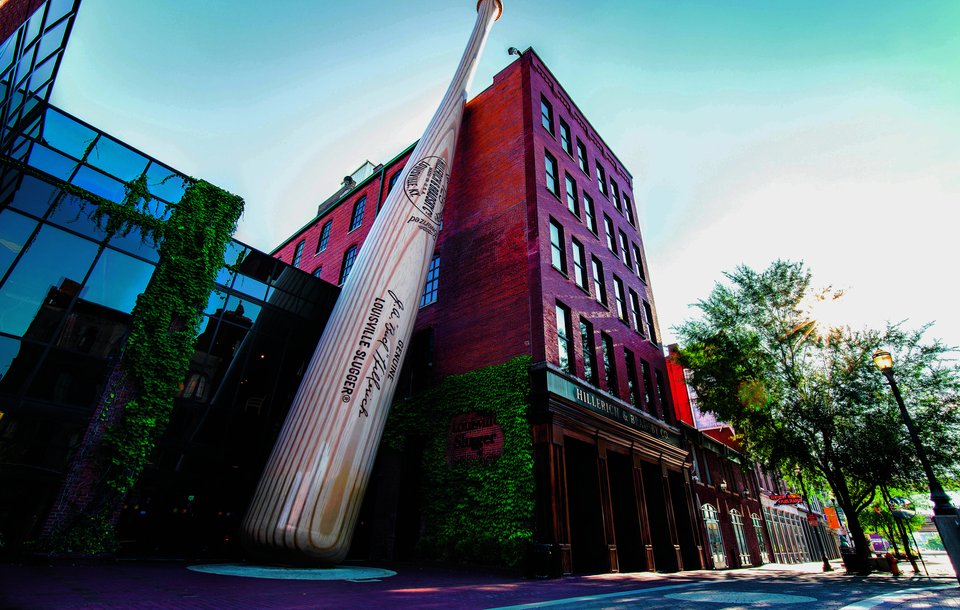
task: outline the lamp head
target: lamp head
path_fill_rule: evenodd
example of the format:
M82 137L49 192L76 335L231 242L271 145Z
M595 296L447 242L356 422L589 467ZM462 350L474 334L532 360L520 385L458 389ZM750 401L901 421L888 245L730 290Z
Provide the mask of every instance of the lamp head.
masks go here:
M521 51L515 47L512 46L508 48L508 55L517 55L519 58L522 54L523 53Z
M877 349L873 355L873 360L875 364L881 372L887 373L888 371L892 371L893 361L891 354L885 350Z
M724 478L724 480L722 480L719 486L722 492L726 492L728 488L728 484L727 483Z

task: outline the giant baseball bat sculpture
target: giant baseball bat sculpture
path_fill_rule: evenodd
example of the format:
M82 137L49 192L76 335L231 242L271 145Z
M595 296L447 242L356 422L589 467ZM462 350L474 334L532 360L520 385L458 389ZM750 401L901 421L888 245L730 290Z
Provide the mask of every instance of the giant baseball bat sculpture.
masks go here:
M439 107L403 169L398 186L390 192L352 268L298 390L244 520L243 531L247 544L261 550L335 565L346 556L415 319L442 216L448 181L468 88L492 24L502 13L502 0L479 0L475 26L453 79Z

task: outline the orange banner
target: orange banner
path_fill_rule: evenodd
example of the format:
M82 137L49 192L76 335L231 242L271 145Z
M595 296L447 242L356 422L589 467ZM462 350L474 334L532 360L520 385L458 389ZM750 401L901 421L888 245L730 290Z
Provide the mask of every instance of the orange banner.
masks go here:
M837 513L836 509L828 507L824 508L824 512L827 522L828 526L832 529L838 530L842 528L841 527Z

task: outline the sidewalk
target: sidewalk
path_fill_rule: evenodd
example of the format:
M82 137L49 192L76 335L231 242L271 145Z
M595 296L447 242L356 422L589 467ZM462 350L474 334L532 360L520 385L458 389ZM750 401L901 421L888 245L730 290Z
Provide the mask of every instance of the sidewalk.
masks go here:
M557 603L582 597L614 597L623 592L683 587L705 590L735 589L778 590L779 582L840 594L841 603L854 602L843 610L930 608L960 608L960 588L944 556L926 558L931 576L906 574L897 578L888 573L875 573L868 576L847 575L839 561L832 562L835 571L823 574L821 562L790 565L774 564L735 570L681 572L676 574L640 573L575 576L551 580L525 580L514 575L480 570L463 570L407 564L375 566L355 564L347 567L366 569L347 574L340 580L302 580L229 575L196 571L194 565L183 562L118 561L104 564L54 565L0 565L0 608L39 610L69 608L109 609L164 608L214 609L267 608L363 608L492 608L537 602ZM305 570L288 569L287 578ZM858 585L849 588L851 598L844 597L848 584ZM220 571L225 564L207 564ZM876 597L859 602L855 600L872 595Z

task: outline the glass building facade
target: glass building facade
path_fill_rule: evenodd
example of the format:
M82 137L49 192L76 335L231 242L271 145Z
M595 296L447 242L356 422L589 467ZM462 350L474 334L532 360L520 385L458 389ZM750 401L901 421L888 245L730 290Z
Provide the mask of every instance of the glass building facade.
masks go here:
M14 135L20 131L22 123L31 119L39 103L48 101L55 78L80 0L49 0L43 3L32 0L10 0L0 3L0 27L6 26L6 30L0 30L5 39L0 46L0 152L7 155ZM14 22L17 16L23 18L23 22Z
M133 180L144 178L152 200L139 202L139 209L164 222L191 182L184 175L40 100L28 120L11 138L11 153L0 157L0 362L0 531L9 548L36 535L59 491L67 468L79 447L108 378L122 354L138 296L147 288L159 259L159 242L136 227L108 232L108 218L98 213L97 197L121 204ZM234 544L237 525L338 293L338 288L234 240L228 246L224 262L205 308L195 351L179 392L169 425L120 519L120 536L142 549L159 551L189 544L212 552Z

